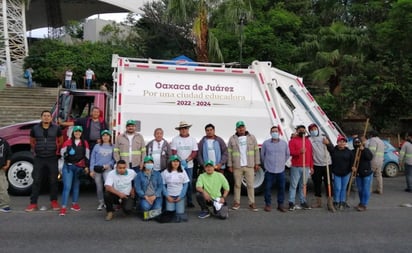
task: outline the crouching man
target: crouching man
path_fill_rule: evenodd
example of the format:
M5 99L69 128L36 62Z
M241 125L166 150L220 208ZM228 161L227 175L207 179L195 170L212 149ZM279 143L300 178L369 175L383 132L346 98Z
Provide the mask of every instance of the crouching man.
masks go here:
M230 189L229 184L227 180L222 173L215 172L214 165L214 161L209 160L204 163L205 168L205 172L198 177L196 185L196 191L197 189L196 198L198 203L201 208L201 213L197 216L200 218L206 218L210 216L209 207L213 207L213 214L218 217L222 219L228 218L228 209L226 199ZM221 193L223 188L223 194Z
M106 208L107 213L106 217L106 221L112 220L114 211L114 204L120 204L125 214L130 214L132 210L134 202L135 194L135 190L133 186L133 181L136 176L136 172L132 169L128 169L128 167L125 160L119 160L116 165L116 170L110 171L106 178L105 185L105 193L104 197Z

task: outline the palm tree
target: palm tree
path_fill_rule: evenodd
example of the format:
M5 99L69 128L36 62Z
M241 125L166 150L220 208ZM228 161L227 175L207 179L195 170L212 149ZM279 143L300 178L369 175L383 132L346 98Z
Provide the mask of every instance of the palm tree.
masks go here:
M192 39L195 45L195 50L198 62L208 62L211 55L223 62L223 57L220 51L218 41L209 30L209 22L212 11L220 7L237 6L237 9L227 8L228 12L226 16L229 19L234 18L233 12L238 12L239 9L244 9L243 13L250 16L251 14L251 5L249 0L169 0L167 14L172 20L177 22L181 25L191 25L192 35ZM236 17L236 24L238 22L239 17Z

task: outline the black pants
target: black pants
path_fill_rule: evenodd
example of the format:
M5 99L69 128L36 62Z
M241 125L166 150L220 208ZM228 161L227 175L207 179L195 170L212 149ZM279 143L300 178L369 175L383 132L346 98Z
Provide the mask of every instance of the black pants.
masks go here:
M312 176L312 178L314 186L315 196L317 197L321 197L322 180L324 183L326 195L328 194L327 177L327 175L326 166L316 166L315 164L314 168L314 172ZM333 195L332 180L332 175L331 170L329 165L329 172L331 188L331 196Z
M115 204L119 204L120 202L120 198L116 195L110 192L107 192L107 190L104 194L104 199L106 207L106 211L109 212L113 212L115 211L113 205ZM130 197L128 197L123 199L122 198L121 204L122 210L127 214L131 213L134 203L134 199Z
M40 192L42 183L48 176L48 180L50 189L50 201L57 200L58 190L58 160L56 156L51 157L46 157L48 158L40 157L34 157L34 166L32 174L33 182L31 195L30 200L30 204L37 204L38 199Z

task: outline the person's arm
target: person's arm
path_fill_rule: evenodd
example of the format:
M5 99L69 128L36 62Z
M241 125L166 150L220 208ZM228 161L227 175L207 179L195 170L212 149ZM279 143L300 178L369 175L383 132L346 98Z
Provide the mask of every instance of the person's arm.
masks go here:
M117 196L122 199L127 197L127 195L123 193L116 190L113 186L109 185L105 185L105 189L106 191L111 193Z

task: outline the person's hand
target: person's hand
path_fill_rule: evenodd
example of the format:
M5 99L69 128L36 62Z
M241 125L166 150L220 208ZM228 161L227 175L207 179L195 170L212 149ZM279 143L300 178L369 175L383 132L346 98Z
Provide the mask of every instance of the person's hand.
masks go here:
M233 167L228 167L228 171L232 173L233 173Z
M94 178L95 177L95 173L96 172L92 171L89 173L90 177Z
M122 199L126 199L128 196L126 194L119 192L118 195L119 198Z
M254 166L254 171L257 172L258 171L260 166L257 164Z
M300 154L301 153L302 154L306 152L306 148L305 147L301 148Z
M182 199L180 197L176 197L178 198L174 199L175 204L176 203L180 201Z
M174 198L170 197L172 196L167 196L166 198L169 203L174 203L175 202Z
M328 139L327 138L323 138L323 143L324 145L328 145L330 143Z
M356 172L356 167L352 167L352 172Z
M310 175L313 175L314 173L314 168L312 167L308 170L310 170Z
M210 196L207 192L203 190L203 196L206 201L211 201L212 200Z

